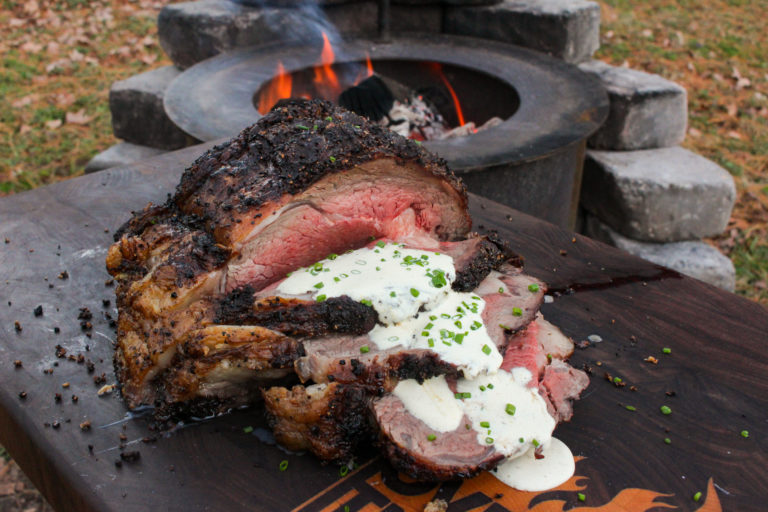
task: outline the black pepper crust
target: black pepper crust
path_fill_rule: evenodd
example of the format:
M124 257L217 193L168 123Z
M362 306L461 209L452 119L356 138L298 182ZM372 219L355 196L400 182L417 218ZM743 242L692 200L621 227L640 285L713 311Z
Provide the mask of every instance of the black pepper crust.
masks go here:
M465 207L467 200L464 184L448 170L444 161L429 153L419 144L372 123L365 118L322 100L286 100L280 102L265 116L227 143L214 147L199 158L184 173L171 203L189 213L197 213L205 220L219 225L237 221L232 212L243 212L255 209L286 194L297 194L328 174L337 173L372 160L389 157L401 162L411 161L419 164L436 177L444 178L458 194Z
M378 314L373 308L345 296L331 298L320 302L313 300L287 300L276 297L262 299L255 306L253 298L254 291L251 286L234 290L219 302L214 322L220 324L257 325L297 337L317 337L328 334L363 334L373 329L378 319Z

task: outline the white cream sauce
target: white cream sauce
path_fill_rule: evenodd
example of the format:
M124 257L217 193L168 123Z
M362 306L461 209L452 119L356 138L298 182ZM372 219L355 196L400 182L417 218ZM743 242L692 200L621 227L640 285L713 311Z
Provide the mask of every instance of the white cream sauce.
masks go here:
M409 412L437 432L449 432L457 429L465 415L476 432L478 443L491 445L508 458L493 474L506 484L521 490L540 491L556 487L573 475L574 463L569 448L551 436L557 422L548 414L546 403L536 389L526 386L533 376L524 368L515 368L508 372L499 369L503 359L481 321L485 302L477 293L484 293L480 288L474 293L459 293L450 289L456 273L451 257L439 253L406 248L403 244L378 242L375 246L330 256L310 267L294 271L276 288L279 293L294 295L309 294L319 301L344 295L373 307L378 313L379 323L369 334L373 343L381 350L401 345L406 348L424 348L436 352L443 360L454 364L463 371L464 378L458 380L454 394L443 376L427 379L421 385L415 380L400 381L394 391ZM493 272L483 284L489 293L505 286ZM533 454L538 446L543 450L544 458L536 459Z
M542 454L544 458L536 459L532 448L520 457L509 459L498 466L491 474L504 483L521 491L539 492L551 489L560 485L565 482L575 473L575 462L571 451L562 441L553 437L549 443L543 446Z
M450 287L456 275L452 257L434 252L405 248L403 244L378 242L374 247L355 250L339 256L331 256L310 267L300 269L287 277L277 288L278 292L295 295L310 293L317 301L344 295L369 305L377 311L380 323L369 334L372 341L381 350L398 346L430 349L439 355L443 361L454 364L463 371L465 376L473 377L483 372L495 372L500 366L503 358L488 334L481 320L485 302L476 294L454 292Z
M432 429L441 432L448 432L456 429L459 425L463 416L463 412L459 401L455 398L443 375L425 380L422 385L412 379L401 381L395 388L393 394L400 399L408 411L419 411L414 415Z

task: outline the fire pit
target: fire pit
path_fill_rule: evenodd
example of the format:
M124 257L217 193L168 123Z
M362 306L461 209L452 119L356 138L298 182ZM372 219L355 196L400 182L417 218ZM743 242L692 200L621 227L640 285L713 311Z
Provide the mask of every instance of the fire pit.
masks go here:
M258 104L266 89L289 77L292 83L310 83L319 64L350 86L359 78L360 70L367 70L366 60L376 73L415 90L430 86L441 88L457 101L440 110L450 125L459 126L459 110L464 120L479 126L494 116L504 120L494 127L467 136L424 142L425 146L447 160L451 168L461 176L471 191L571 229L575 222L586 138L600 126L607 114L608 101L604 90L597 80L562 62L518 47L469 38L442 36L418 37L413 36L388 42L348 41L338 48L333 63L326 60L320 47L275 45L240 49L203 61L184 72L171 85L165 94L165 108L171 119L186 132L204 141L232 136L259 118ZM314 88L317 97L329 96L326 85ZM282 66L284 73L278 74L278 65ZM304 90L299 96L311 94Z

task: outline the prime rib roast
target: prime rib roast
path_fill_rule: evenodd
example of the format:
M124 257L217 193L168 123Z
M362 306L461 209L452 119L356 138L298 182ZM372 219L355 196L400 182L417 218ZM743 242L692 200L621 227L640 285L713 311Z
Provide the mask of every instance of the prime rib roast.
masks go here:
M475 292L486 300L483 320L506 365L530 368L553 417L560 421L571 418L571 402L587 385L586 375L564 363L573 347L563 336L545 336L546 322L537 316L546 285L522 272L522 261L499 238L471 233L465 188L440 160L415 143L322 100L280 102L271 112L229 142L209 150L185 171L175 192L163 205L149 205L118 229L107 257L107 269L117 282L118 328L114 365L123 396L129 407L153 406L158 418L204 417L263 400L277 440L289 449L310 450L324 460L347 461L362 443L376 443L398 468L419 479L446 479L468 476L497 464L501 457L492 447L482 446L463 428L435 443L413 443L414 433L429 428L410 414L391 392L402 379L459 378L462 371L427 349L376 349L367 336L379 320L375 308L343 296L319 302L307 296L279 294L277 287L288 273L334 254L367 246L375 240L397 241L410 248L438 251L452 256L456 270L453 290Z

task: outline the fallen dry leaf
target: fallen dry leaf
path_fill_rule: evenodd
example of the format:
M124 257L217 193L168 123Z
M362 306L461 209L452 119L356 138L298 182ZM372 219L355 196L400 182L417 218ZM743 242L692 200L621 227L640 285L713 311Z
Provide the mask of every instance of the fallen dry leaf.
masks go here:
M23 44L19 47L20 50L32 53L36 53L40 51L43 47L43 45L32 41L28 41Z
M738 107L734 104L730 104L726 106L726 110L728 114L732 116L736 116L738 112Z
M46 128L53 130L57 129L62 126L62 122L59 118L55 120L51 120L44 123Z
M65 116L66 124L86 125L93 117L85 115L85 109L82 109L76 112L67 112Z
M19 131L19 133L23 135L32 131L32 127L28 125L21 125Z
M728 138L729 137L735 139L741 140L742 138L741 134L740 134L737 132L732 130L727 133Z
M33 102L38 100L40 96L39 94L30 94L19 99L11 103L11 106L15 108L21 108L29 105Z
M65 92L63 93L59 93L51 95L50 99L54 102L59 106L63 107L67 107L73 104L76 99L75 95L70 93Z
M701 136L702 134L703 133L699 130L693 127L690 127L688 130L688 134L692 137L697 138Z

